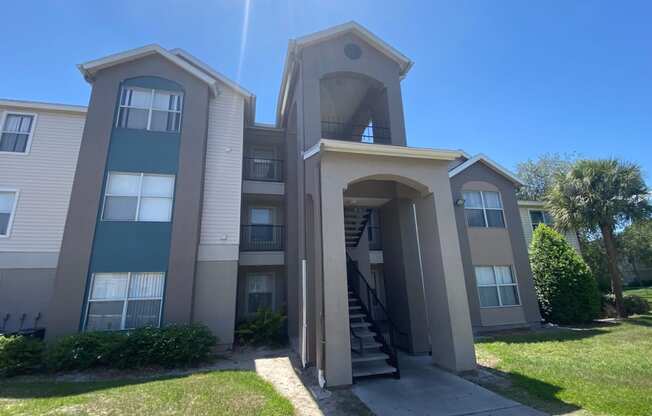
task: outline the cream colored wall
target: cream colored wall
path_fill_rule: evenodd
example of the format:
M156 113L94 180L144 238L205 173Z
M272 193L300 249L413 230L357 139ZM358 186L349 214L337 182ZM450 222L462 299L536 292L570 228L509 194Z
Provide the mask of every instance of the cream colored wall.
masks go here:
M17 189L19 193L17 205L9 238L0 238L0 253L11 253L10 256L20 256L27 262L26 267L33 263L35 267L56 267L56 260L60 248L72 186L85 120L85 113L60 112L6 107L0 107L0 123L7 112L33 113L37 115L29 153L25 154L0 152L0 188ZM48 259L47 264L43 264L43 259Z
M529 215L530 210L546 210L539 206L526 206L519 203L519 210L524 234L525 238L528 248L531 243L532 239L533 231L531 219L530 214ZM576 249L580 253L580 247L575 230L571 230L563 233L563 234L572 247Z
M198 255L200 261L213 261L238 260L242 185L243 137L244 127L244 98L225 86L215 98L210 99L209 108L205 173L204 179L203 200L199 251Z

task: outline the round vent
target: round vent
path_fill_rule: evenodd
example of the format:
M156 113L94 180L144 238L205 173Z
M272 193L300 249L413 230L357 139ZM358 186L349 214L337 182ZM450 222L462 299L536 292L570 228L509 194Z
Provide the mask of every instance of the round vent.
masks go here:
M362 54L362 50L361 49L358 45L350 43L350 44L345 45L344 50L345 55L349 58L353 60L359 59L360 58Z

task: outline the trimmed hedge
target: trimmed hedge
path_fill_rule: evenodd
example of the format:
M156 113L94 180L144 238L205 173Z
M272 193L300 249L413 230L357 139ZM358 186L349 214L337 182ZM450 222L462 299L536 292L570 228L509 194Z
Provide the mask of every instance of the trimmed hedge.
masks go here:
M148 367L164 367L168 368L193 365L208 360L217 341L208 328L201 325L174 325L161 328L141 328L126 332L92 332L75 334L60 339L49 348L46 355L46 367L52 371L61 371L82 370L101 367L126 369Z
M13 336L0 336L0 375L8 376L29 373L39 369L42 365L44 346L44 342L38 339L19 335Z
M530 259L538 301L543 318L550 322L561 324L587 323L598 317L600 310L600 298L596 282L590 270L580 255L571 247L563 236L548 226L540 224L534 232L530 250Z

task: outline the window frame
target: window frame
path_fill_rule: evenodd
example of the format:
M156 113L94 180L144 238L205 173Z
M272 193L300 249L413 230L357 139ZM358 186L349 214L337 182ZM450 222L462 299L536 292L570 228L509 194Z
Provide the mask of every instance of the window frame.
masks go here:
M13 224L17 210L18 201L20 192L20 190L16 188L4 188L0 187L0 192L7 193L14 193L14 198L13 203L9 217L9 221L8 221L6 234L0 234L0 239L10 238ZM8 152L11 153L13 152Z
M250 317L255 316L258 311L250 312L249 307L249 296L251 292L249 290L249 279L255 277L259 277L264 276L269 278L272 282L271 287L271 311L276 312L276 271L254 271L246 273L245 292L245 316ZM255 293L268 293L266 292L252 292Z
M175 198L176 188L176 174L166 174L154 173L138 172L108 171L106 176L104 190L102 205L102 211L100 221L105 222L138 222L161 223L171 223L173 218ZM172 195L170 198L172 202L170 210L170 219L166 221L153 221L139 220L141 201L143 199L142 188L143 180L144 176L156 176L173 177ZM116 195L108 193L109 183L111 174L121 174L126 175L139 176L138 191L138 196L128 196L137 198L137 202L135 214L135 218L133 219L122 220L118 219L104 219L107 197L127 197L124 195ZM167 199L167 197L149 197L147 196L143 198L156 198Z
M535 208L537 209L532 208L534 209L528 209L528 215L530 222L531 227L533 232L537 227L538 225L543 223L544 224L550 227L554 227L554 219L550 224L546 224L545 221L543 222L538 223L535 225L532 219L531 213L534 212L541 212L542 214L542 218L545 218L544 213L546 213L552 220L552 215L547 210L543 209Z
M482 208L474 207L466 207L466 205L462 206L464 210L482 210L483 214L484 222L484 226L469 225L465 214L465 222L467 227L476 228L486 228L507 229L507 223L506 218L504 212L504 204L502 199L502 195L500 191L474 190L462 190L462 197L466 191L468 193L473 192L480 193L482 204ZM503 225L500 227L494 226L490 226L488 221L487 210L496 211L500 211L502 219ZM501 208L487 208L484 194L489 192L498 194L498 198L500 202ZM467 200L463 197L464 201Z
M181 91L176 91L163 89L147 88L138 86L124 85L121 87L118 99L118 110L116 116L115 124L116 128L120 128L132 130L141 130L160 133L168 133L177 134L181 132L184 104L185 106L185 94ZM152 117L153 111L160 111L170 113L177 113L179 116L179 130L169 131L152 130L151 127ZM147 110L147 126L143 129L124 127L120 126L120 118L123 109L128 109ZM142 107L131 105L122 105L122 99L123 95L127 89L145 91L150 91L150 102L149 107ZM160 92L167 93L179 96L180 110L165 110L154 108L154 99L156 92Z
M24 152L20 152L0 151L0 155L28 155L30 152L33 138L36 127L38 117L38 113L16 111L4 110L0 119L0 142L2 139L2 135L5 133L12 133L10 132L5 132L4 128L7 117L10 115L29 116L33 117L31 127L26 144Z
M82 328L82 332L87 332L88 317L89 315L91 303L108 302L123 302L121 316L120 328L113 330L101 330L101 332L118 331L126 331L135 329L137 328L125 328L128 307L129 301L160 300L159 315L157 326L160 328L162 321L162 313L165 296L167 279L167 272L95 272L91 274L90 284L86 301L85 306L84 322ZM125 296L120 299L106 299L92 300L91 298L94 286L95 278L97 274L127 274L127 278ZM156 297L130 298L129 295L132 273L155 273L163 276L163 291L160 298Z
M513 265L503 265L500 264L496 265L474 265L474 274L476 281L476 289L478 296L478 302L480 309L510 308L517 307L521 307L522 305L521 297L517 277ZM495 287L496 289L499 305L493 306L482 306L480 303L480 287ZM511 305L503 305L502 298L500 292L500 287L505 287L507 286L513 286L516 288L516 292L518 299L518 303ZM480 284L477 277L477 273L476 269L480 267L488 267L492 269L495 284L488 285L486 284ZM514 283L506 284L501 284L497 283L496 274L496 267L508 267Z

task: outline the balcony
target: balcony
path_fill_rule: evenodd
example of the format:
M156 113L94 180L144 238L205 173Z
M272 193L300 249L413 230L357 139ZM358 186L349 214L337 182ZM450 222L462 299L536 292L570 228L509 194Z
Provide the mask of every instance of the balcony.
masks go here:
M258 224L254 225L241 225L240 244L240 251L280 251L284 250L284 226L280 225L269 225Z
M243 178L246 180L272 182L283 182L283 160L256 158L244 158L243 169Z
M391 144L391 138L390 129L386 127L382 127L371 123L364 125L344 123L329 121L321 121L322 134L322 138L327 139L332 139L350 141L373 144Z

